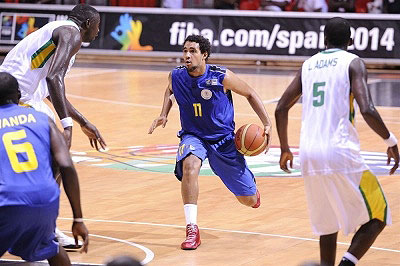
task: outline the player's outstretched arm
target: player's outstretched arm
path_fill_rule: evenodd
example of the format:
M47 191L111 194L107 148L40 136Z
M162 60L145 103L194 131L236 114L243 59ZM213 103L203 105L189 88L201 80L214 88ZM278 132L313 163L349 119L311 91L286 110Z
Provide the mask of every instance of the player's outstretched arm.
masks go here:
M80 199L80 195L79 180L67 147L64 139L59 131L53 121L49 117L50 132L51 150L53 158L58 165L61 173L64 189L70 203L72 209L74 220L72 227L72 232L74 236L76 243L76 245L78 241L76 237L81 236L84 242L81 252L87 252L89 242L88 231L82 219L82 212Z
M272 124L267 112L259 96L254 89L251 88L246 82L241 79L234 73L228 69L227 69L225 77L223 81L223 84L226 89L229 89L238 94L242 96L246 97L252 108L256 113L260 119L264 126L265 133L267 134L268 140L266 151L268 151L271 142Z
M150 128L149 129L148 134L152 134L156 127L160 126L161 124L163 128L164 128L168 120L167 118L170 111L175 100L172 89L172 79L171 74L170 72L168 79L169 81L167 89L165 90L163 104L160 116L154 120Z
M74 54L78 52L81 46L81 36L78 30L71 26L63 26L54 30L52 37L52 40L56 46L52 61L51 61L48 73L46 77L50 97L53 105L60 119L65 122L63 125L65 131L64 136L67 142L68 146L70 146L72 134L72 127L66 102L64 78L69 65L70 60Z
M387 152L388 158L388 165L393 157L395 163L393 167L390 171L390 175L394 173L398 167L399 163L399 153L397 145L397 140L393 134L389 132L381 117L378 112L375 108L371 97L370 92L367 86L367 72L365 64L362 59L357 58L352 61L350 65L349 72L351 83L351 89L353 93L354 97L358 104L362 115L364 119L367 123L371 129L384 139L388 146Z
M293 156L289 148L287 131L288 127L288 114L289 110L297 101L300 97L302 93L301 73L301 69L300 69L293 80L284 93L279 101L275 111L275 117L277 130L281 148L280 167L283 171L290 173L290 171L287 167L287 162L290 161L290 166L292 169Z
M103 138L98 130L95 125L94 125L85 118L69 101L70 100L66 100L67 106L68 111L73 120L74 120L79 123L83 132L86 134L89 139L91 147L96 149L97 151L100 148L98 144L100 144L101 148L105 149L106 145L106 144Z

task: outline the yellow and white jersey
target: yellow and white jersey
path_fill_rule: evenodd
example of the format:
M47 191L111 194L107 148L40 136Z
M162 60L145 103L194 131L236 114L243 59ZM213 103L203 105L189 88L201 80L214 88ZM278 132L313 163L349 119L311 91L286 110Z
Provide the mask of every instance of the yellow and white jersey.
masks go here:
M55 21L47 24L38 30L30 34L18 43L7 55L0 67L0 71L12 74L18 81L20 90L22 95L21 102L27 103L41 101L49 95L45 79L48 73L49 69L56 47L52 39L53 30L61 26L74 26L79 32L79 27L73 22L69 20L64 21ZM74 61L75 56L74 54L69 64L69 68L71 67Z
M360 147L358 135L354 125L355 103L353 95L350 90L349 67L350 63L358 56L343 50L337 49L329 49L313 56L304 62L302 68L302 122L300 142L300 156L302 172L303 175L311 175L341 173L349 173L362 172L368 169L360 154Z

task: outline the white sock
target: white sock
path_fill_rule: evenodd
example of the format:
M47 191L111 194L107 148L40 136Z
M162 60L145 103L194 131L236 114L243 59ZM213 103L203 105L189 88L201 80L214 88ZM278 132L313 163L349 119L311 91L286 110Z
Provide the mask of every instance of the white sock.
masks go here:
M197 224L197 205L195 204L184 204L184 212L185 214L186 224Z
M348 252L346 252L343 257L354 263L356 265L358 262L359 261L355 256Z

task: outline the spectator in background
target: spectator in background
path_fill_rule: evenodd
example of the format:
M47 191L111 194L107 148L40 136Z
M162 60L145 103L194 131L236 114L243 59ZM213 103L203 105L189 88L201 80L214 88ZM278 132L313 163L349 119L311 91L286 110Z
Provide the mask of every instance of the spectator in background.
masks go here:
M328 6L329 12L354 12L355 8L355 0L329 0Z
M372 0L367 3L366 3L368 11L368 13L373 13L378 14L382 13L383 5L383 1L381 0Z
M167 8L179 9L183 8L183 0L162 0L162 7Z
M328 12L328 6L325 0L292 0L290 4L286 6L286 11L295 11L314 12Z
M354 6L355 8L355 12L358 13L382 13L382 0L355 0Z
M139 7L160 7L160 0L108 0L110 6L120 6Z
M239 5L239 9L242 10L258 10L260 8L260 4L261 0L240 0Z
M398 14L400 14L400 0L383 0L383 13Z
M214 8L217 9L236 9L236 8L238 4L238 0L214 0Z
M286 6L291 2L288 0L262 0L261 3L260 8L261 10L270 11L284 11Z

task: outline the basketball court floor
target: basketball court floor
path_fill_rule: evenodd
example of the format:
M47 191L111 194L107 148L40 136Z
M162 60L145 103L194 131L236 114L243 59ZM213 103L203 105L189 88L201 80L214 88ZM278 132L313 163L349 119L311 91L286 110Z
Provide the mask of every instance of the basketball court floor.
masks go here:
M82 200L85 222L90 232L89 253L68 252L75 265L100 265L111 257L119 255L132 255L148 265L181 265L200 266L219 265L242 266L281 265L294 266L319 259L318 238L313 235L310 227L302 178L300 174L297 156L301 118L301 104L296 104L289 113L289 141L296 156L294 168L291 174L287 174L279 169L279 142L275 127L272 136L272 147L267 154L247 158L248 163L255 176L261 195L261 206L257 210L242 206L211 171L207 161L203 165L199 180L200 189L198 222L201 232L202 244L196 251L184 251L179 248L185 236L184 216L180 192L180 184L173 175L174 161L178 140L176 133L180 129L179 114L176 104L171 111L166 128L157 128L152 135L147 134L152 121L159 115L169 72L175 65L166 63L162 65L77 64L66 77L67 97L79 111L98 127L108 145L108 150L103 152L94 151L79 126L75 124L71 151L80 179ZM363 266L390 265L400 265L400 171L388 177L389 168L386 164L386 145L367 125L360 114L356 114L356 125L360 135L362 154L369 166L378 177L392 211L393 225L385 229L359 264ZM371 71L369 77L369 84L374 101L388 128L400 138L400 102L399 71ZM277 101L295 74L293 69L257 67L230 68L237 73L259 93L272 120ZM249 123L262 125L248 103L242 96L234 95L236 127ZM72 214L64 192L61 197L58 227L69 235ZM7 254L1 258L1 265L48 265L43 263L22 263L19 258ZM339 234L337 256L338 261L348 247L352 237Z

